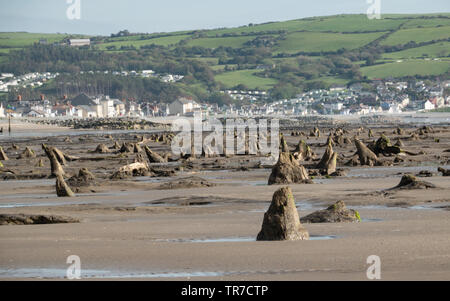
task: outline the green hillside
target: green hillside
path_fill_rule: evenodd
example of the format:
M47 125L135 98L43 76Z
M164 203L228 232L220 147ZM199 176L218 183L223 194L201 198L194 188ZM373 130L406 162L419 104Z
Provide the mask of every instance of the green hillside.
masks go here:
M186 44L189 46L195 46L209 48L217 48L221 46L225 47L229 47L238 48L243 47L243 44L253 39L253 37L249 36L240 36L238 37L232 37L210 38L204 38L192 39Z
M109 42L103 43L98 45L98 48L102 50L106 50L110 47L113 46L119 49L123 46L133 46L139 49L141 46L154 44L155 45L165 46L174 45L178 43L182 40L190 36L187 35L174 35L176 36L159 37L148 39L126 39L118 40L113 42Z
M30 46L35 43L38 43L41 39L45 39L49 43L61 42L64 38L68 38L70 35L62 34L44 34L38 33L16 32L0 32L0 48L18 48L23 47ZM71 35L74 37L80 37L80 35L75 35L77 36Z
M230 87L236 86L240 84L243 84L249 88L254 89L258 88L265 89L269 88L275 85L279 81L269 78L262 78L255 75L255 70L240 70L238 71L226 72L216 76L216 80L225 84L227 88L232 88Z
M433 60L417 60L401 61L366 67L361 68L362 73L371 79L375 78L398 77L409 76L422 75L420 76L429 75L437 75L442 74L448 71L450 67L450 59L445 60L441 60L437 61Z
M394 45L405 44L409 42L413 41L417 43L435 40L446 39L450 38L450 26L440 26L436 27L413 28L398 30L380 43L383 45Z
M433 58L446 57L450 57L450 42L441 42L435 43L430 45L419 47L409 49L401 51L389 53L385 53L383 56L384 59L400 59L419 58L423 58L428 57Z
M307 52L336 51L341 48L350 49L354 49L363 46L380 37L383 33L349 34L335 33L309 32L296 32L287 35L285 40L280 41L279 46L274 48L276 53L290 53Z
M49 44L62 41L76 35L27 33L0 33L0 71L25 72L35 68L61 71L82 69L93 70L126 70L153 69L161 73L171 73L188 75L180 85L183 89L193 87L205 94L214 89L227 88L243 85L252 89L259 88L268 90L274 88L295 90L323 87L371 78L442 75L448 78L450 53L450 13L438 13L422 15L384 14L380 20L369 20L366 15L340 15L309 18L260 24L250 24L238 27L149 34L145 33L92 37L91 50L84 50L81 63L65 62L61 55L47 63L43 61L34 63L32 58L46 56L38 55L31 50L38 41L45 38ZM28 62L15 62L21 57L13 54L19 49L29 49ZM73 49L67 56L71 59L78 56ZM151 45L161 47L154 51Z

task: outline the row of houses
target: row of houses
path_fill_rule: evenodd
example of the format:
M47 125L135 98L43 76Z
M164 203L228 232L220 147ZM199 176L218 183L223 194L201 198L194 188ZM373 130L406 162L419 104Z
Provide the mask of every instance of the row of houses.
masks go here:
M85 94L81 94L69 100L65 99L55 104L42 98L37 101L18 101L13 104L9 103L7 108L3 105L0 111L0 116L7 114L14 116L41 117L53 117L64 116L84 118L134 116L132 117L155 116L191 116L196 112L203 112L209 114L226 114L246 116L271 115L293 115L302 116L314 114L323 114L362 115L381 112L395 114L409 111L430 110L450 106L450 97L447 92L450 85L450 81L440 82L393 82L374 81L371 89L363 88L363 84L353 84L348 87L334 87L329 90L319 89L299 94L295 98L278 100L271 102L266 101L250 102L246 104L231 105L225 105L219 108L217 104L199 103L188 97L181 97L169 103L141 101L123 101L102 95L98 96L89 96ZM268 95L262 91L240 91L228 90L221 92L232 96L260 97L264 99ZM420 98L410 91L420 93ZM411 101L409 94L414 96Z
M6 113L14 117L67 117L84 118L129 117L160 116L165 116L169 115L180 116L192 116L194 113L206 109L191 98L181 97L169 104L143 104L132 101L123 101L102 95L93 97L83 93L71 99L65 99L55 104L46 99L44 99L42 95L40 100L28 101L19 100L5 108L1 103L0 110L0 117L5 117Z
M14 76L13 74L7 73L2 73L0 76L0 92L8 92L9 87L20 87L24 88L28 87L33 88L40 87L46 82L51 79L55 78L59 73L55 73L45 72L46 73L32 72L34 73L29 73L18 76Z
M110 74L115 76L132 77L154 78L158 78L159 79L163 82L170 83L174 83L180 81L184 78L184 75L170 74L159 74L152 70L147 70L137 71L133 70L129 71L101 71L97 70L97 71L90 70L88 71L80 71L80 74L95 74L95 73L99 74L101 73L106 74Z
M17 101L7 109L2 106L2 110L0 110L0 117L4 117L7 113L13 117L65 117L88 118L117 117L127 116L128 117L140 117L144 116L140 104L130 101L124 102L117 99L113 99L108 96L100 96L92 97L83 93L71 99L53 104L48 100L44 99L33 101Z

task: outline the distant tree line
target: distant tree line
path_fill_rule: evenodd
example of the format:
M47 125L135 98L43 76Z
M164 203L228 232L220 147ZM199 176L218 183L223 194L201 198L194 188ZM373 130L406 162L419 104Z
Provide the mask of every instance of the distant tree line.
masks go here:
M71 73L75 74L81 71L123 71L152 69L159 73L163 74L167 73L185 75L192 82L198 81L210 86L215 86L214 75L208 65L197 60L189 59L183 56L177 56L177 53L173 53L163 47L149 47L139 51L129 51L125 53L112 53L84 47L77 48L73 47L35 44L35 45L15 51L11 51L7 60L0 65L0 69L5 72L10 72L16 74L23 74L29 72L50 72Z

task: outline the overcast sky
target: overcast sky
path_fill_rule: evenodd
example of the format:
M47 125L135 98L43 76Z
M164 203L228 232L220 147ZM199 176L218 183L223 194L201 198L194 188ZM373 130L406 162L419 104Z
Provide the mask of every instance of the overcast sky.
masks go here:
M123 29L127 29L132 32L166 32L170 31L240 26L250 23L261 23L271 21L280 21L315 16L320 16L347 13L366 13L368 7L367 0L257 0L124 0L120 1L108 0L0 0L0 31L21 31L51 33L73 33L109 35ZM419 13L450 12L450 0L381 0L381 13ZM66 13L71 1L80 1L81 11L80 19L69 20Z

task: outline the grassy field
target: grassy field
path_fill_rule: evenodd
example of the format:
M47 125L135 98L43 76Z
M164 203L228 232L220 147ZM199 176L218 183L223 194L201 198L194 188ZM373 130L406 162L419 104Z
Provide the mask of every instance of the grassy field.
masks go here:
M152 44L164 46L168 46L176 44L182 40L190 37L190 35L174 35L172 36L162 37L142 40L138 37L127 39L121 39L117 41L100 44L99 43L98 48L102 50L106 50L110 46L114 46L118 49L123 46L133 46L138 48L144 45L150 45ZM213 38L215 37L191 39L187 41L187 46L198 46L208 48L216 48L220 46L238 48L242 47L244 43L255 38L256 37L250 36L244 36L240 37Z
M200 61L209 65L212 66L218 65L219 61L219 59L214 57L196 57L193 59Z
M16 32L12 33L10 32L6 33L4 32L0 32L0 47L16 48L28 46L32 45L33 43L37 43L41 39L46 39L50 43L58 42L62 40L68 36L64 34L44 34L36 33Z
M304 30L306 26L315 21L302 19L300 20L293 20L281 22L271 22L250 26L243 26L234 28L230 28L210 30L205 33L209 36L214 37L217 35L230 34L242 34L257 33L271 31L283 31L292 32L302 30Z
M361 73L371 79L375 78L398 77L406 76L411 75L437 75L442 74L449 71L450 65L450 60L442 60L438 61L430 60L411 60L407 61L388 63L372 66L365 67L361 68Z
M215 77L217 81L222 83L228 87L226 88L230 88L239 84L243 84L251 89L261 88L266 89L270 89L279 82L274 79L268 78L264 78L256 76L257 71L253 69L251 70L243 70L226 72L220 74ZM337 77L328 76L330 77L322 77L318 79L314 80L306 81L311 82L319 80L324 82L325 84L330 85L336 84L339 85L344 85L348 84L349 80Z
M380 37L383 33L353 34L327 33L306 32L296 32L288 35L286 40L282 40L276 48L276 53L288 53L324 51L335 51L342 48L353 49L363 46Z
M242 84L246 85L248 88L253 89L259 88L266 89L270 88L277 84L277 80L270 78L264 78L256 76L257 71L253 69L251 70L243 70L227 72L217 75L215 79L230 88L237 85Z
M198 46L208 48L216 48L220 46L238 48L242 47L245 42L252 40L256 37L252 36L242 36L240 37L236 37L214 38L202 38L189 40L187 44L189 46Z
M400 30L389 36L389 37L380 43L383 45L396 45L405 44L411 41L415 41L417 43L435 40L442 39L446 39L450 38L450 26L444 26L442 27L416 28L412 29L408 29Z
M446 12L444 13L431 13L416 15L418 14L383 14L383 17L392 19L393 18L401 19L410 18L421 19L424 17L428 17L426 18L432 17L436 17L434 18L441 17L450 17L450 13Z
M440 42L435 44L414 48L408 49L401 51L383 54L383 59L406 59L413 58L428 57L433 58L442 57L446 57L450 55L450 42Z
M129 39L121 40L116 42L112 42L100 44L97 45L98 49L105 50L110 46L115 46L118 50L123 46L129 46L131 45L139 49L141 46L153 44L163 46L167 46L175 44L182 40L190 36L184 35L178 36L170 36L150 39L142 40Z
M382 19L368 19L366 15L341 15L309 18L279 22L270 22L261 24L211 30L205 30L204 34L208 37L188 40L187 46L198 46L208 48L216 48L220 46L238 48L242 47L244 43L255 38L258 33L267 32L271 35L278 34L277 31L285 31L289 33L286 40L282 41L277 49L273 49L277 53L281 52L292 53L303 51L307 52L322 51L332 51L341 48L353 49L364 45L374 40L389 30L403 28L380 43L384 45L395 45L402 44L412 41L421 42L450 37L450 19L436 17L450 14L428 14L433 19L426 19L413 15L384 15ZM152 38L155 34L112 38L113 42L98 45L100 49L104 49L108 46L114 45L118 48L131 45L137 47L153 44L165 46L172 45L190 36L188 31L172 33L168 37ZM358 35L338 34L343 33L362 33ZM235 36L222 37L227 34ZM147 38L142 41L142 37Z
M11 51L23 49L21 48L0 48L0 54L7 54Z
M446 26L450 26L450 19L444 18L437 18L435 19L419 19L409 20L404 23L402 27L402 29L416 28L419 27L431 27Z
M362 32L385 31L397 28L407 20L399 19L379 19L369 20L366 15L337 15L335 16L319 17L303 19L278 22L273 22L250 26L245 26L234 28L211 30L206 32L208 36L213 36L225 34L230 34L255 33L265 31L277 31L281 30L289 32L304 31L316 31L351 32Z
M404 21L400 19L368 19L366 15L341 15L337 16L320 18L317 20L306 25L304 29L310 31L322 31L345 32L362 32L381 31L385 31L396 28L401 25Z

